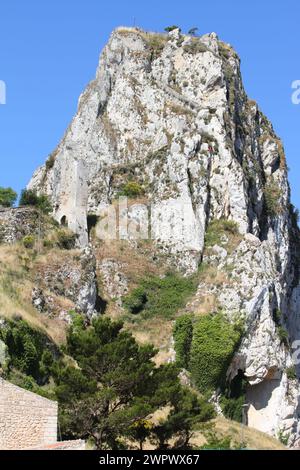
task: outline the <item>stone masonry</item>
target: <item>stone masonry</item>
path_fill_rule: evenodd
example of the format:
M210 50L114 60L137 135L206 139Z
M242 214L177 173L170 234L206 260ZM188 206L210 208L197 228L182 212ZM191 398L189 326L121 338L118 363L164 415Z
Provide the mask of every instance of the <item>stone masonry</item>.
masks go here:
M26 390L24 390L0 378L0 449L21 449L55 443L57 440L57 422L58 404Z
M6 208L0 208L0 243L14 243L20 240L27 235L31 235L38 234L39 226L39 213L37 209L32 207Z
M57 402L51 401L36 394L16 386L0 378L0 450L19 450L23 449L42 450L85 450L85 443L81 440L75 441L57 442L58 410L58 406Z

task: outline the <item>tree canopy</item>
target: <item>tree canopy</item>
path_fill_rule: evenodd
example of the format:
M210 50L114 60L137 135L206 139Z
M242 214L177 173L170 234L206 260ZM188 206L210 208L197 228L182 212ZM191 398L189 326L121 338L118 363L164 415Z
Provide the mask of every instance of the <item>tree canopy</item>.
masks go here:
M43 213L48 214L51 212L52 208L50 202L48 198L45 194L38 195L36 191L34 190L28 189L24 189L21 193L20 202L20 206L31 206L38 207Z
M0 206L7 207L12 207L16 201L17 197L17 194L12 188L8 187L9 188L0 187Z
M178 369L173 363L157 367L152 359L157 351L150 345L140 346L129 332L124 331L122 322L113 322L107 318L101 317L93 321L92 326L86 327L80 319L71 328L67 337L66 354L71 357L73 362L66 364L63 359L54 363L52 373L56 383L56 393L61 409L60 420L64 438L84 438L92 441L97 449L125 449L125 439L131 438L138 441L141 447L147 436L160 447L166 447L171 436L176 437L178 442L187 444L191 436L191 427L195 419L208 420L213 416L213 410L211 406L198 398L194 393L182 387L178 378ZM170 411L165 420L157 426L150 424L149 417L154 411L167 407Z

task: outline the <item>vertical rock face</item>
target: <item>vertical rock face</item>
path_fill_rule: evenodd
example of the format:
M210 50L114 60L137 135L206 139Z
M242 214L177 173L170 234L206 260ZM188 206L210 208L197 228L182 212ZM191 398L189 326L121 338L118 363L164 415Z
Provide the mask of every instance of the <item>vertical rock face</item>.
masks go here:
M158 250L163 250L169 263L174 265L186 275L196 271L203 256L205 231L209 221L215 219L229 219L238 225L241 241L232 253L217 247L219 255L207 260L221 270L230 267L233 281L217 290L218 302L229 318L244 317L247 331L228 373L232 379L241 369L249 383L249 424L275 435L284 432L295 446L299 440L299 392L298 379L292 379L290 371L292 367L291 346L300 336L299 304L300 300L299 271L299 234L290 200L287 172L283 147L266 117L260 112L256 103L248 99L243 87L238 56L230 46L220 41L214 33L198 38L183 36L177 30L165 36L128 28L120 28L114 31L101 56L96 78L80 97L78 111L59 146L44 165L36 171L28 187L50 195L55 218L75 231L83 248L88 244L87 216L91 214L101 216L130 182L134 182L144 203L151 208L150 219L151 233ZM136 204L129 209L129 219L138 220L143 210ZM284 327L288 330L288 338L283 338Z

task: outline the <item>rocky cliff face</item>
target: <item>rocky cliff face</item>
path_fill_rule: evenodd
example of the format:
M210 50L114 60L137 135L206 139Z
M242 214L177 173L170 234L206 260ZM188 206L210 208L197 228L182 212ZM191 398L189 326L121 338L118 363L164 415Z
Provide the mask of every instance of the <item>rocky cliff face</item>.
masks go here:
M136 201L128 207L127 216L135 234L147 238L139 228L141 219L147 214L155 258L177 268L185 275L195 272L201 262L226 275L219 283L203 280L189 309L199 308L204 299L213 297L216 305L231 319L242 316L246 325L246 334L228 372L231 379L241 370L248 381L249 425L275 435L288 435L291 446L299 444L300 431L299 418L300 411L298 379L288 372L292 370L291 346L300 336L299 304L300 300L299 271L299 233L290 199L284 150L269 121L259 110L256 103L248 99L243 87L238 56L230 46L220 41L214 33L197 38L182 35L176 30L167 36L148 33L135 29L119 28L112 35L101 56L96 78L80 97L78 111L62 141L43 167L36 171L28 186L51 196L54 217L77 233L80 246L85 247L89 243L88 220L97 216L99 220L96 234L101 232L99 225L105 211L112 207L120 194L130 195L127 183L134 183ZM226 236L208 250L203 251L208 223L216 219L236 222L239 232L233 247ZM128 286L121 266L112 256L97 265L111 291L123 292ZM123 239L129 239L133 251L137 243L129 233L120 232Z

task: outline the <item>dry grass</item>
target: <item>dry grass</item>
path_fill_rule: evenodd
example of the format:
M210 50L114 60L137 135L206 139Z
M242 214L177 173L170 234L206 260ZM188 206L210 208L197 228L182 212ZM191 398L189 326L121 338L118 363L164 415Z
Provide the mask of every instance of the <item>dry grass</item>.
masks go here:
M280 166L281 170L285 170L287 168L287 164L286 160L284 147L282 141L278 138L275 136L268 133L267 133L260 135L259 141L260 145L264 145L265 142L269 141L275 143L277 147L278 154L280 158Z
M253 428L243 426L239 423L221 417L217 417L214 421L216 434L220 438L227 436L230 437L235 445L240 445L242 441L245 442L248 449L257 450L286 450L286 447L274 438ZM199 447L205 443L205 439L201 432L197 432L191 442L195 447Z
M224 285L225 284L229 284L230 282L227 273L218 269L214 266L203 265L202 269L200 270L199 277L199 282L202 283L209 284L213 284L218 287L220 287Z
M164 108L164 117L168 117L170 111L174 114L180 116L193 116L193 112L188 108L181 105L170 102L166 102Z
M255 429L243 426L239 423L220 417L218 417L210 423L214 425L212 430L218 439L226 438L230 437L232 446L237 447L244 443L249 450L287 450L287 448L276 439ZM156 425L166 420L170 410L169 406L158 410L149 417L149 421ZM190 442L195 449L198 449L207 443L207 440L201 431L194 431L193 435ZM144 450L154 450L155 446L147 440L144 445ZM129 441L130 445L134 448L138 447L137 443L133 441ZM175 441L176 440L172 439L168 442L171 448Z
M153 253L151 243L140 243L140 249L132 246L126 241L114 240L112 241L102 241L100 245L96 249L96 257L98 261L106 259L113 259L122 265L122 271L128 279L131 288L137 287L139 280L146 275L152 274L155 275L163 274L164 268L160 267L155 263L151 259Z
M107 113L108 112L104 112L101 117L101 121L103 128L105 134L107 138L115 148L117 147L118 139L118 132L114 126Z
M129 330L134 336L138 343L143 344L153 344L155 348L159 349L158 353L154 358L156 365L160 365L168 362L171 356L170 354L171 340L173 327L173 323L162 318L150 318L137 323L125 322L125 328Z
M22 245L22 243L11 245L0 245L0 314L3 318L12 319L17 317L21 317L33 327L38 329L50 337L55 343L60 344L65 341L65 324L57 319L52 319L42 316L33 306L31 300L31 295L34 284L30 277L30 273L28 270L34 266L34 255L30 256Z
M137 35L144 39L145 41L151 49L158 51L162 50L168 40L168 35L164 33L148 32L142 30L138 28L132 27L123 27L123 26L117 28L117 32L125 37L130 35L133 34Z
M217 311L219 305L216 296L212 294L207 294L209 295L204 295L199 298L199 303L197 307L195 308L193 313L197 316L206 315L213 312Z
M0 313L2 318L6 318L11 320L17 317L20 317L33 327L39 330L51 338L58 345L65 343L66 333L66 327L65 323L56 319L53 319L42 317L34 307L25 301L13 299L4 292L0 286ZM28 292L22 286L22 291L26 295Z

